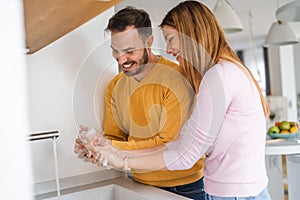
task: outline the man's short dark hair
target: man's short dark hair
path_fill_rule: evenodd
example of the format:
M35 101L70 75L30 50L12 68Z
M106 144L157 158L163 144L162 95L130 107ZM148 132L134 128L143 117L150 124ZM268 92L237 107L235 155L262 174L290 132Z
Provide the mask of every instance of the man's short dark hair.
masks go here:
M116 13L110 18L107 26L105 30L105 31L109 31L113 32L114 31L120 32L125 31L128 26L133 26L138 29L138 32L144 41L151 35L152 35L152 29L151 20L148 13L145 11L141 9L137 9L137 8L131 6L127 6Z

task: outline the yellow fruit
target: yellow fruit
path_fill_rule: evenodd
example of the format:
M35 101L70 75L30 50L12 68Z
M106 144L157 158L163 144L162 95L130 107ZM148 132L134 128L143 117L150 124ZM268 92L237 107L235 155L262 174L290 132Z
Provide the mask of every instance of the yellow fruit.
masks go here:
M279 133L283 134L287 134L291 133L287 130L281 130L281 132Z
M294 126L290 128L290 133L296 133L298 131L297 127Z

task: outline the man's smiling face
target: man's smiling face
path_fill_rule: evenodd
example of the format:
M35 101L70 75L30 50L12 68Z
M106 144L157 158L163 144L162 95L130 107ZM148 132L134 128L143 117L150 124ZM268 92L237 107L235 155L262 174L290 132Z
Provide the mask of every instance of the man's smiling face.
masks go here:
M125 74L129 76L133 76L139 74L144 70L145 66L148 62L148 53L146 48L145 43L140 36L137 29L133 26L129 26L125 31L121 32L112 32L111 35L112 36L111 41L112 55L117 61L121 68L125 73Z

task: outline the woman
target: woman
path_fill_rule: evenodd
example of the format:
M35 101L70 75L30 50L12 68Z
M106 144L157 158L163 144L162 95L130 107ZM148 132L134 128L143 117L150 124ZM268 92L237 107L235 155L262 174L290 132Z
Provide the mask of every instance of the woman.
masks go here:
M229 45L221 28L212 12L204 5L196 1L184 1L169 11L160 25L167 44L167 53L172 54L184 69L185 75L197 93L194 109L189 119L182 128L179 139L175 142L164 145L159 149L149 149L145 152L122 152L110 146L106 142L103 146L98 140L94 140L90 148L99 153L115 168L145 170L154 170L165 168L172 170L188 169L204 155L206 155L204 175L205 190L207 199L234 199L239 196L248 199L270 199L267 189L268 180L265 167L265 118L269 113L269 109L258 84L249 70L243 64Z

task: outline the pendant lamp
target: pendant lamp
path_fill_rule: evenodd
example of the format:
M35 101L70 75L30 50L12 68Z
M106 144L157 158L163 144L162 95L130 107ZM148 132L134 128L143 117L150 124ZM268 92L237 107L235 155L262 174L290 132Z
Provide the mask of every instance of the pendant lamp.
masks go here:
M270 29L266 38L264 46L267 47L274 46L278 46L285 45L294 44L299 42L299 40L289 24L287 22L278 20L278 21L273 23Z
M243 27L236 13L233 8L229 3L227 0L218 0L213 10L214 13L223 29L225 33L231 33L238 32L243 30Z
M279 20L284 21L295 22L300 21L300 1L298 0L287 3L276 10L276 18Z

